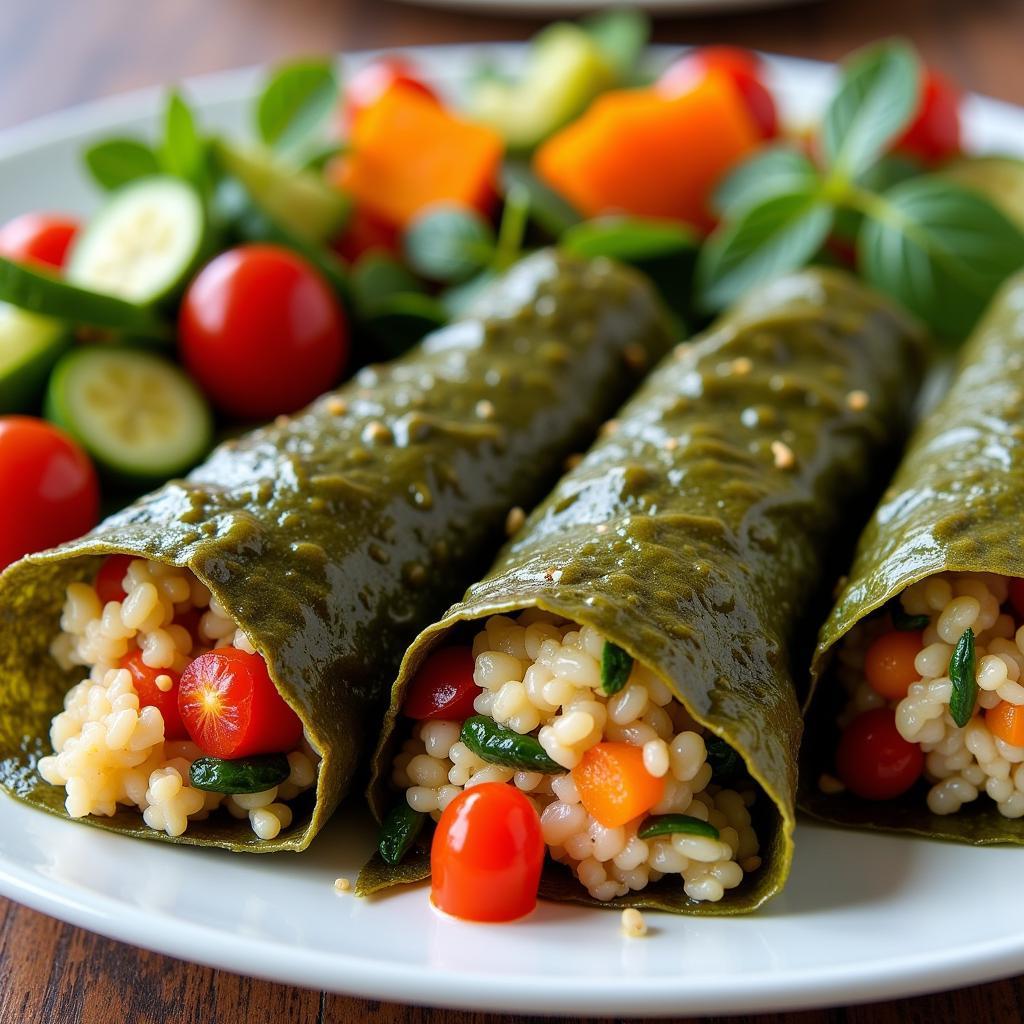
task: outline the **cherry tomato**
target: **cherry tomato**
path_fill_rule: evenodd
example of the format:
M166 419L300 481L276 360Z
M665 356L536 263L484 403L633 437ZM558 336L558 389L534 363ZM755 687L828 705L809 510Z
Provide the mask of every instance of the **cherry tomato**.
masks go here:
M51 547L86 533L98 521L100 496L97 476L91 461L78 445L59 429L41 420L23 416L0 416L0 493L5 498L0 505L0 570L24 555Z
M437 99L436 93L422 81L414 64L404 57L397 55L389 55L377 59L354 73L345 85L342 115L343 129L349 131L360 114L371 106L395 85L414 90L433 99Z
M439 909L456 917L471 921L496 922L515 920L530 912L535 906L545 849L539 817L527 798L514 786L495 782L481 784L463 791L444 809L434 834L431 851L432 900Z
M144 664L141 651L136 650L123 658L120 664L131 673L133 685L142 707L150 706L155 707L160 711L164 722L164 735L167 740L189 740L189 734L181 718L178 705L178 692L179 676L168 668L156 669ZM157 679L162 676L169 676L172 682L172 687L166 691L157 686Z
M910 743L901 736L896 726L894 710L882 707L866 711L853 720L843 733L838 746L836 764L839 777L850 791L861 798L872 800L886 800L895 798L909 790L920 777L924 769L924 754L918 745Z
M778 134L778 118L774 99L762 80L763 65L758 55L751 51L736 47L724 46L707 46L688 53L672 64L660 77L657 84L659 91L668 95L677 95L687 91L711 69L719 69L730 76L740 93L762 137L771 138Z
M914 666L916 657L923 647L922 632L893 630L878 637L866 651L864 668L866 680L875 691L888 700L899 700L905 697L910 686L921 678Z
M121 554L115 554L107 557L97 574L94 586L101 602L124 601L127 596L123 586L123 581L129 566L133 560L133 556Z
M391 255L397 255L399 251L399 232L397 227L378 217L361 206L357 205L343 235L334 244L334 249L347 263L352 264L365 254L372 252L381 252Z
M473 678L475 660L469 646L439 648L429 656L420 668L410 686L403 709L405 715L415 720L440 719L463 721L475 713L473 703L480 690Z
M221 411L240 419L263 419L297 410L336 383L347 360L349 345L347 329L339 304L323 279L304 259L287 249L271 245L246 245L223 252L199 272L185 293L179 321L179 345L185 366Z
M263 657L231 647L217 648L193 660L182 674L178 690L178 708L189 735L206 754L223 759L232 759L261 754L289 752L297 746L302 736L301 721L279 694L270 677Z
M954 85L935 70L926 68L922 84L921 100L916 116L894 148L913 155L931 165L961 153L960 124L960 94Z
M1011 579L1009 586L1009 599L1012 607L1019 619L1024 619L1024 579Z
M51 268L63 268L70 245L79 229L79 223L75 219L63 216L39 213L25 213L0 226L0 255L16 261L35 264Z

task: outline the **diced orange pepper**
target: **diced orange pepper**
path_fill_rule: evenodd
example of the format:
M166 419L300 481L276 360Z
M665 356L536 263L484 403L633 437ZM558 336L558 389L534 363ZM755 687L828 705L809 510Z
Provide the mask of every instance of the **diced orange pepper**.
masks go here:
M994 736L1013 746L1024 746L1024 706L1015 705L1006 701L1002 701L994 707L985 712L985 724Z
M643 814L660 801L664 794L665 780L651 775L644 766L642 748L621 742L603 742L589 749L572 773L582 803L588 812L601 824L607 828L618 827Z
M550 138L535 154L534 165L538 175L588 217L614 212L679 220L707 229L713 225L709 202L713 191L728 172L758 147L761 138L736 86L724 72L711 69L687 92L667 98L654 88L611 91L598 98L580 118Z
M460 119L422 92L394 85L358 117L351 138L352 150L340 164L337 183L352 195L358 205L379 218L401 228L429 205L441 202L458 203L487 213L495 195L498 168L503 154L503 141L492 129Z

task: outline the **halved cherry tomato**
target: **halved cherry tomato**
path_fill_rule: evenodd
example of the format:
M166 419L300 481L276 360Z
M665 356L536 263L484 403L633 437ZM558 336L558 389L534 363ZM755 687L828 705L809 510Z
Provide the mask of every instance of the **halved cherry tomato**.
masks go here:
M589 749L572 773L582 804L595 819L606 828L616 828L646 812L663 798L666 779L651 775L644 766L642 748L622 742L602 742Z
M984 717L985 725L994 736L1013 746L1024 747L1024 706L1011 704L1007 701L1002 701L994 707L986 711Z
M496 922L516 920L529 912L535 907L545 848L539 817L528 799L515 786L494 782L481 784L462 791L444 810L434 833L431 852L432 900L439 909L456 917L471 921Z
M79 222L71 217L40 213L25 213L0 226L0 255L16 261L35 264L50 268L63 268L70 245L79 229Z
M437 649L423 663L412 682L403 707L404 715L416 720L439 719L463 721L475 713L473 703L480 690L474 681L474 659L470 647L452 647Z
M188 740L189 734L181 718L178 705L178 692L179 676L168 668L155 669L144 663L141 651L136 650L122 658L121 667L128 669L131 674L134 687L142 707L150 706L155 707L160 711L164 722L164 735L166 740ZM157 679L161 676L169 676L173 686L165 691L157 685Z
M223 759L232 759L261 754L289 752L297 746L302 736L302 724L293 710L287 705L274 686L262 656L226 646L209 652L193 660L182 674L178 690L178 704L181 717L190 736L206 754Z
M925 69L921 90L921 98L917 114L904 134L892 148L911 154L930 164L940 162L961 153L960 93L950 81L933 69Z
M774 98L762 81L763 63L756 53L742 48L726 46L707 46L687 54L668 67L658 80L658 90L669 97L688 91L710 68L718 69L727 73L738 89L762 137L771 138L778 134L778 119Z
M85 533L97 523L99 512L99 486L96 472L89 458L73 440L54 426L41 420L23 416L0 416L0 492L4 499L0 505L0 570L24 555L51 547Z
M920 777L924 769L924 754L919 746L905 740L897 730L894 710L884 707L866 711L853 720L843 733L837 749L836 764L839 777L850 791L861 798L872 800L885 800L892 799L908 791Z
M432 99L437 99L436 92L423 82L415 65L406 58L399 55L388 55L377 59L355 72L345 85L342 113L343 130L348 131L360 115L393 87L397 85L420 93Z
M129 566L134 559L132 555L116 554L107 557L97 574L94 586L101 602L124 601L127 596L123 586L123 582Z
M888 700L899 700L905 697L910 686L921 678L914 666L916 657L923 647L922 632L893 630L879 636L866 651L864 668L866 680L875 691Z
M338 301L320 275L302 258L290 250L272 245L244 245L221 253L198 273L185 294L179 320L179 344L185 366L220 410L240 419L266 419L278 414L293 412L336 384L349 354L348 331Z
M1009 598L1011 605L1018 617L1024 619L1024 579L1011 579L1009 586Z

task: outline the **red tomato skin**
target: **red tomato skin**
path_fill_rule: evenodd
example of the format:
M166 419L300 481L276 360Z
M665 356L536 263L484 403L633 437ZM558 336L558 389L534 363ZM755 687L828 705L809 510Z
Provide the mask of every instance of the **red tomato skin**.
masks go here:
M69 248L80 227L78 220L65 216L34 212L23 214L0 226L0 255L15 261L37 265L49 269L60 269L64 266Z
M1009 599L1011 606L1019 619L1024 619L1024 579L1014 579L1010 581L1009 590Z
M412 682L403 705L403 714L415 720L442 719L462 722L475 713L473 703L480 690L473 678L475 660L469 647L443 647L432 652L420 668Z
M687 91L709 70L716 68L729 74L740 93L763 139L772 138L778 134L778 117L774 98L762 80L762 64L758 56L751 51L736 47L724 46L703 47L685 55L668 67L658 80L658 90L668 95L674 95Z
M960 93L950 81L933 69L925 69L921 89L921 98L917 114L906 131L893 148L917 157L928 164L940 163L959 154L961 150Z
M222 412L239 419L266 419L301 408L336 383L349 356L348 329L338 302L319 274L297 254L276 245L243 245L220 254L196 275L184 296L179 321L179 348L188 371Z
M134 559L132 555L116 554L107 557L98 572L96 577L94 586L102 604L115 601L124 601L127 596L123 586L123 581L129 566Z
M98 522L100 497L98 478L90 459L75 442L62 431L45 421L25 416L2 416L0 420L0 493L5 497L0 506L0 570L27 554L43 550L86 533Z
M886 706L864 712L854 719L844 731L837 749L836 762L838 775L847 788L858 797L869 800L890 800L908 791L920 777L924 769L924 754L919 746L908 742L899 734L895 722L895 712Z
M178 689L179 679L176 673L168 669L155 669L148 666L142 661L142 653L136 650L123 658L120 664L130 672L134 688L139 697L141 707L152 706L160 710L164 723L164 735L166 740L189 740L189 735L180 715L178 705ZM170 676L174 684L171 690L163 691L156 685L156 677L166 674Z
M431 851L432 901L440 910L464 920L483 922L504 922L523 917L535 907L545 849L539 817L525 796L513 786L502 783L485 783L465 790L451 802L442 814L434 834Z
M414 90L432 99L437 99L436 92L423 82L415 65L405 57L398 55L388 55L377 59L355 72L345 85L342 112L342 131L350 131L356 119L395 85Z
M182 674L178 689L178 704L181 717L191 739L208 755L224 759L234 759L262 754L289 752L297 747L302 737L302 724L298 717L279 694L271 679L263 658L232 647L217 648L193 660Z

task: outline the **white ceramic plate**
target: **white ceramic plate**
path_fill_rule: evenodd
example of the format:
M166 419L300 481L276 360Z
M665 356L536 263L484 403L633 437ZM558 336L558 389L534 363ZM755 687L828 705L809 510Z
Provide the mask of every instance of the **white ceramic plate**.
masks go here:
M650 914L651 934L641 941L622 938L617 914L544 903L530 919L511 926L471 926L433 914L422 886L373 902L333 892L336 876L353 877L373 846L373 830L361 815L340 815L305 855L242 856L135 841L49 817L0 796L0 893L46 913L115 938L183 958L290 983L390 1000L516 1012L632 1015L749 1012L874 1000L961 985L1019 972L1024 961L1024 890L1004 882L1024 870L1024 850L978 849L799 826L795 867L786 893L756 915L739 919L692 919ZM96 135L150 129L160 104L157 92L114 99L47 118L0 136L0 220L32 208L90 209L96 198L80 173L80 145ZM242 131L259 73L243 71L195 81L187 89L210 126ZM973 148L1020 153L1024 145L1024 110L976 97L968 103L968 138ZM807 118L820 106L833 74L826 65L773 58L770 67L785 107L792 117ZM455 84L482 52L467 47L417 51L416 56L435 79ZM513 64L521 51L501 46L492 52Z
M535 18L555 16L572 13L588 13L600 8L622 6L615 0L399 0L413 5L471 12L483 15L498 14ZM704 15L727 14L743 10L773 8L815 2L815 0L642 0L632 5L655 16L672 15Z

